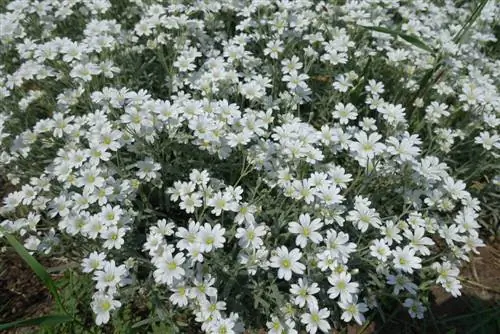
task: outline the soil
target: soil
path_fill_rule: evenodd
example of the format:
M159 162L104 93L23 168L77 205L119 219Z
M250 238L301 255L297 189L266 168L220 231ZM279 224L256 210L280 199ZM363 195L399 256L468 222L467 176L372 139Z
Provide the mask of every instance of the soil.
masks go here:
M0 323L6 323L21 319L33 318L49 314L53 306L52 297L47 289L41 281L16 253L1 253L0 262ZM15 329L4 333L27 333L32 332L28 329Z

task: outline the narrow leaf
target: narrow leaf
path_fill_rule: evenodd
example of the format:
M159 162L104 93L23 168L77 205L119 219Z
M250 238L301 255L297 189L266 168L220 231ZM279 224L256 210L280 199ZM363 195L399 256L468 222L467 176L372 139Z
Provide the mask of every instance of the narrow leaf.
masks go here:
M7 234L6 233L5 237L9 243L19 255L29 266L36 275L37 275L47 288L54 298L57 304L64 310L64 308L62 304L54 282L43 266L31 255L26 250L17 240L14 236Z
M62 323L67 322L73 320L69 315L61 314L56 314L54 315L42 316L42 317L30 319L20 320L4 324L0 324L0 331L15 328L33 326L53 326Z
M160 318L158 317L150 317L152 318L147 318L139 321L132 325L131 328L134 329L142 326L151 324L152 323L160 321Z
M360 26L366 29L375 31L388 34L395 36L398 36L414 46L434 54L435 51L430 47L418 38L417 36L403 33L401 32L382 27L368 26L364 26L362 25Z
M485 7L489 0L482 0L481 2L475 9L464 25L461 29L456 35L453 39L455 43L460 44L463 38L470 28L475 22L480 15L484 7Z

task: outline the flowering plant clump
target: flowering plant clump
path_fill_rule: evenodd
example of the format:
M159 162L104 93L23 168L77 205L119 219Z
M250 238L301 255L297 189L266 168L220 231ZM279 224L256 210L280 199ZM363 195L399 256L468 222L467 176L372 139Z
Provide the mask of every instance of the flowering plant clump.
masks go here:
M424 318L430 288L438 284L455 297L460 295L459 269L483 243L479 235L480 202L474 195L473 182L485 177L491 182L484 186L498 192L500 141L500 61L493 51L493 21L500 16L500 4L494 1L466 2L412 0L328 1L291 0L215 1L145 1L16 0L1 4L0 55L0 172L16 189L4 196L1 212L0 234L17 233L32 253L56 254L76 260L96 285L90 306L97 325L106 324L121 307L133 303L139 295L155 301L151 304L189 315L206 333L238 333L267 327L269 333L327 332L351 321L361 324L391 299L400 302L414 318Z

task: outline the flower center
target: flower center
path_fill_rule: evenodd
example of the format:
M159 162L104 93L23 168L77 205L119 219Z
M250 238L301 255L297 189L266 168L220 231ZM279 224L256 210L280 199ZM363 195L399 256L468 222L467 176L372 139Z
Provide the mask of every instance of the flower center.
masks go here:
M111 282L115 280L115 275L113 274L107 274L104 279L105 282Z
M103 310L104 311L106 312L110 310L112 305L111 304L109 301L104 301L101 305L101 306Z

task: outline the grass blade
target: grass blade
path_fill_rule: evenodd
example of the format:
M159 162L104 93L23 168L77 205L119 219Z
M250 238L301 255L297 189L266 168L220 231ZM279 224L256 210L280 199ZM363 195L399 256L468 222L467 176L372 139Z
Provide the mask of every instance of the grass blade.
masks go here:
M456 35L453 39L455 43L460 44L463 38L470 28L475 22L480 15L484 7L485 7L489 0L482 0L478 6L475 9L464 25L461 29Z
M152 324L152 323L161 321L162 320L158 317L149 317L151 318L144 319L135 323L130 327L133 329L135 329L142 326Z
M15 237L9 234L6 234L5 237L9 243L19 255L40 279L44 284L47 288L55 300L55 301L64 311L64 308L62 304L54 282L43 266L31 255L28 252L24 247Z
M374 31L389 34L393 36L397 36L403 39L414 46L429 52L431 53L435 53L435 51L416 36L408 34L403 33L399 31L395 31L387 28L381 27L369 26L365 26L361 25L363 28Z
M72 320L71 316L64 314L56 314L54 315L42 316L42 317L30 319L20 320L4 324L0 324L0 331L15 328L33 326L53 326L62 323L67 322Z

